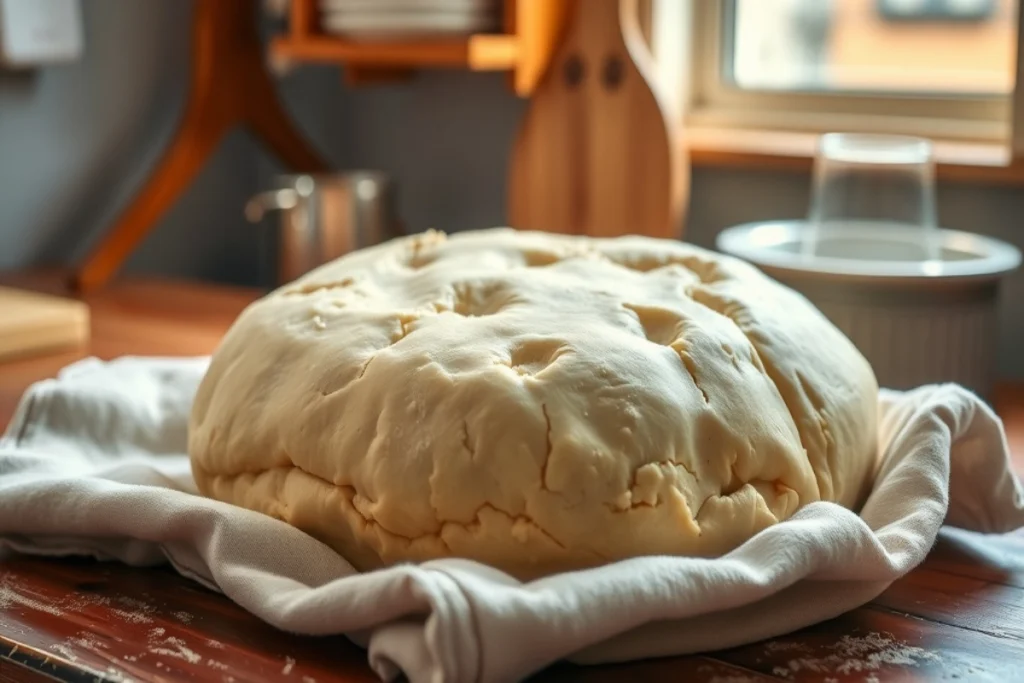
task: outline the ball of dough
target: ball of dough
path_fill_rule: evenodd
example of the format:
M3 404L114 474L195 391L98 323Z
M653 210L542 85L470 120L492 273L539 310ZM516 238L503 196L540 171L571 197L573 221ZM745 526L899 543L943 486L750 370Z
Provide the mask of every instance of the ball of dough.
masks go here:
M224 338L194 399L189 445L195 479L203 494L285 520L333 547L359 569L452 556L477 560L524 579L649 554L717 556L815 500L858 508L870 487L876 450L876 380L865 358L807 300L743 262L677 242L636 237L600 239L500 229L454 234L430 232L367 248L319 268L247 307Z

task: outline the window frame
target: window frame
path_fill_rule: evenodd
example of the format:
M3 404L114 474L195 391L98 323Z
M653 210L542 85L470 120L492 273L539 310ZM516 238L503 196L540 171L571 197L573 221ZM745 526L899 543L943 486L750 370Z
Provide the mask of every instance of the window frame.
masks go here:
M883 93L782 91L746 89L728 83L724 77L725 43L732 0L689 0L685 27L689 69L685 78L682 109L686 127L820 133L836 130L912 134L953 141L996 143L1024 152L1024 107L1020 103L1024 89L1018 86L1010 96L973 94ZM1018 9L1017 73L1021 72L1024 50L1020 49L1024 13ZM654 11L659 12L659 6L680 0L655 1Z

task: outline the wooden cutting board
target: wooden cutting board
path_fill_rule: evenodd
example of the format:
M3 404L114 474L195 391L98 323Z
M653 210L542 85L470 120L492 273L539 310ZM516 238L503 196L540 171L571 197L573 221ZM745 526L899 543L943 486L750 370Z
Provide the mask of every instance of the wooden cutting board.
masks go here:
M688 178L679 124L668 119L668 107L663 104L649 51L641 32L636 0L560 0L570 2L568 24L551 64L531 99L513 147L509 177L509 222L514 228L605 237L630 234L667 238L681 238Z
M81 301L0 286L0 361L47 352L80 347L86 344L89 338L90 322L89 307Z

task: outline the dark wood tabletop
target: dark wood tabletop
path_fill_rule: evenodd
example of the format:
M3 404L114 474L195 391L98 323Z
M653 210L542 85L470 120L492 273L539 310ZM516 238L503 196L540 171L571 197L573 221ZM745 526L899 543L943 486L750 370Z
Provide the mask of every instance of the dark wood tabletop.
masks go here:
M376 680L363 651L343 637L303 637L283 633L263 623L223 597L181 577L168 568L139 569L82 559L56 559L10 555L0 558L0 683L34 681L177 681L333 683ZM993 537L945 530L925 562L871 603L835 619L780 638L703 655L649 660L625 664L586 667L558 664L537 675L538 681L687 681L729 683L752 681L1024 681L1024 533ZM209 353L234 318L260 292L170 281L128 279L85 297L92 310L92 338L89 348L0 364L0 424L6 424L22 392L33 382L53 375L62 367L89 354L107 359L122 355L195 355ZM993 401L1005 422L1014 454L1024 454L1024 387L1002 386ZM43 290L58 288L53 277L15 277L12 281ZM1018 471L1024 471L1024 460L1016 459Z

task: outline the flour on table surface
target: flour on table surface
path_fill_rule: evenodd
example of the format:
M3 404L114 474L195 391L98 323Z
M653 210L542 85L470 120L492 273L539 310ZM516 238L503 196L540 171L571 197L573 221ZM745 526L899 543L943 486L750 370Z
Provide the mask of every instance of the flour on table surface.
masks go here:
M100 606L107 607L110 613L129 624L144 624L153 622L152 616L157 611L154 605L145 601L125 596L104 596L89 594L75 593L68 596L60 605L68 611L80 612L91 606Z
M105 671L100 671L82 663L71 648L67 643L73 643L79 639L73 638L68 638L65 643L58 643L50 645L49 649L65 658L68 662L73 663L81 670L94 677L97 682L122 683L132 683L132 679L129 678L112 666L108 666Z
M109 606L111 603L111 598L107 596L103 596L92 594L72 593L63 600L61 604L68 612L81 612L89 607L96 606Z
M889 634L873 632L863 636L842 636L839 641L826 649L826 653L818 655L809 654L791 659L783 666L775 666L771 674L790 679L797 673L803 671L815 673L849 675L855 673L867 673L867 678L875 677L872 672L880 670L886 665L917 666L926 662L942 662L941 657L937 654L895 639Z
M317 683L316 679L310 676L306 675L303 675L301 681L302 679L302 683Z
M152 621L151 614L156 611L155 607L148 603L128 597L111 597L77 593L72 593L51 602L46 602L23 595L15 587L15 580L11 573L0 575L0 609L5 609L17 605L50 614L54 616L63 617L70 613L79 613L89 607L96 606L108 607L110 612L124 621L134 624L148 623Z
M102 649L109 649L109 645L98 638L92 633L86 631L82 631L74 637L68 638L66 642L82 648L95 650Z
M216 649L225 649L226 646L221 642L214 640L210 639L205 642L210 647Z
M296 660L291 657L286 657L284 665L281 672L284 675L290 675L293 669L296 664Z
M153 621L151 615L157 610L152 604L132 598L123 596L114 598L114 603L118 606L112 606L111 611L123 620L129 623L136 624L150 623Z
M185 624L190 624L194 618L192 614L186 611L175 611L171 613L175 618Z
M174 657L195 664L202 661L202 656L190 649L182 639L170 636L165 637L165 629L157 627L151 630L149 634L149 642L148 653Z
M61 655L69 662L76 662L78 658L77 657L68 645L61 643L56 643L49 646L49 649Z
M17 605L61 617L66 614L58 606L28 597L20 593L15 586L15 579L9 572L0 576L0 609L7 609Z
M109 680L121 683L131 683L132 679L126 677L119 671L113 667L107 667L106 671L104 675Z

